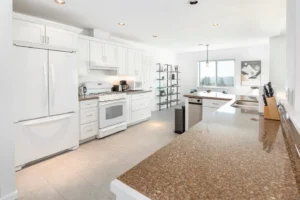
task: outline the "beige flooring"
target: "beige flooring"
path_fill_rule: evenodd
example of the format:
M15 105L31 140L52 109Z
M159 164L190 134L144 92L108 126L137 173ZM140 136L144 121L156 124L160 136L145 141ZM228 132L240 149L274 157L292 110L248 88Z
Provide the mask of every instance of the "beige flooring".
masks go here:
M110 190L110 182L174 139L178 135L173 133L174 127L174 108L166 110L153 112L150 120L145 122L128 128L127 130L100 140L94 140L80 146L78 150L65 153L28 167L16 173L17 179L17 188L19 192L19 199L26 200L114 200L115 196Z

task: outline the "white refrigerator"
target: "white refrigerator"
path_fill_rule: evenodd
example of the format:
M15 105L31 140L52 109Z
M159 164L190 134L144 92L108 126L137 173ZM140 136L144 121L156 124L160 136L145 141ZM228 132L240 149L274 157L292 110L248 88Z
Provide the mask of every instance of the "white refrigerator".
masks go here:
M78 147L79 143L78 111L78 101L77 90L78 86L77 75L76 58L74 53L55 51L43 49L37 49L25 47L14 46L14 53L13 66L16 72L14 79L14 122L16 127L15 144L15 154L16 170L20 169L26 164L59 152L68 149L73 149Z

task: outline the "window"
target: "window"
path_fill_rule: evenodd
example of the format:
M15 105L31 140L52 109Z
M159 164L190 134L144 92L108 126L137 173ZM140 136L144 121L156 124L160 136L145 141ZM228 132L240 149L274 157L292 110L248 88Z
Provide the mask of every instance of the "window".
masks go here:
M201 62L200 61L198 65L199 69L199 81L198 79L199 86L205 86L212 87L210 86L216 87L214 86L221 87L233 87L234 85L234 77L235 61L233 60L222 60L218 61L211 61L209 62L209 66L208 68L205 61Z

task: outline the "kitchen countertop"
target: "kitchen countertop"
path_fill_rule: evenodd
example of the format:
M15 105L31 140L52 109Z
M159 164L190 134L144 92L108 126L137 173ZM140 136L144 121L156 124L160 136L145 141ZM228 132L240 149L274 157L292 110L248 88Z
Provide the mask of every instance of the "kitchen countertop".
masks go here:
M211 99L222 100L230 100L234 98L235 96L236 95L228 94L224 94L220 92L209 92L211 93L203 92L195 92L197 93L192 93L184 95L184 97L193 98Z
M98 99L100 97L97 95L88 95L84 96L79 96L79 101L83 101L88 100ZM130 90L132 91L119 92L122 93L126 93L128 95L143 93L153 92L150 90L135 90L137 91Z
M160 200L164 199L177 200L222 199L300 199L300 160L290 135L290 131L286 131L287 123L277 121L267 120L257 114L257 108L247 109L236 108L230 106L235 100L248 99L244 96L234 96L232 100L211 115L210 119L199 123L164 147L118 178L122 182L140 193L153 200Z

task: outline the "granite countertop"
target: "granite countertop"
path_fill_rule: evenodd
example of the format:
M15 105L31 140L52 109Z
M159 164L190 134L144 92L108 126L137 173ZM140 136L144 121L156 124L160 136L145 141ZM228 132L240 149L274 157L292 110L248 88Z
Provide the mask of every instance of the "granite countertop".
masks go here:
M193 98L198 98L209 99L226 100L232 100L235 96L236 95L228 94L224 94L220 92L210 92L210 93L203 91L205 92L200 92L192 93L184 95L184 97Z
M257 108L247 109L236 108L229 106L236 100L248 98L244 96L235 96L232 100L215 112L214 112L209 120L200 122L185 133L176 138L170 143L118 178L122 182L144 195L153 200L171 199L178 200L222 199L300 199L299 191L300 187L300 159L290 139L289 134L285 130L279 121L266 120L257 114Z
M128 95L135 94L144 93L153 92L150 90L129 90L131 91L119 92L122 93L126 93ZM84 96L79 96L79 101L83 101L88 100L97 99L100 97L97 95L88 95Z

